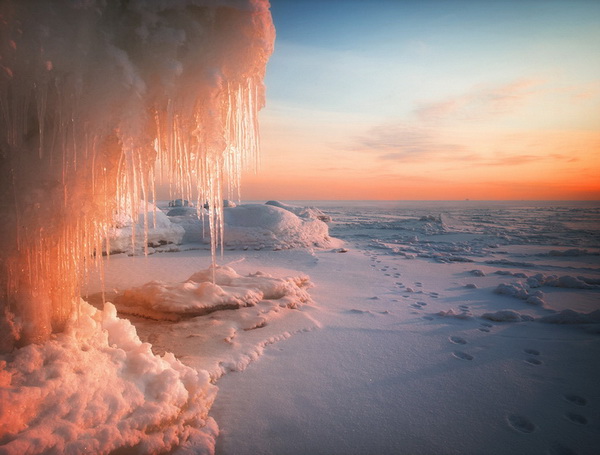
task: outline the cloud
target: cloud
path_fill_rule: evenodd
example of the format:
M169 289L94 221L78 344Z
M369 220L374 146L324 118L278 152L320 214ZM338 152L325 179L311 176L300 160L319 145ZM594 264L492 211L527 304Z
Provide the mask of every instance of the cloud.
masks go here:
M437 122L445 120L483 120L511 113L525 104L527 100L539 93L543 81L535 79L520 79L507 84L495 86L476 87L464 94L433 102L422 102L413 112L418 120L426 123Z
M384 161L415 162L430 158L440 158L456 160L469 159L468 148L463 145L444 141L435 129L408 123L399 123L397 124L387 124L375 126L366 131L364 135L354 137L352 143L342 147L355 151L363 151L377 154L377 160Z

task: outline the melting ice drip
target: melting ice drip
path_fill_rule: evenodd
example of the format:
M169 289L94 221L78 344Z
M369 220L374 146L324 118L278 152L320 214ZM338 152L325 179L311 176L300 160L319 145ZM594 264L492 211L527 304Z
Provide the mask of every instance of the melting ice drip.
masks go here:
M222 192L226 186L230 192L239 186L241 169L255 160L258 147L257 113L264 103L263 79L266 63L272 51L274 31L267 0L185 0L174 2L154 0L111 1L90 0L85 1L13 0L0 4L0 251L0 353L17 345L45 339L54 331L58 331L75 310L81 280L95 263L116 212L129 209L136 219L140 200L154 201L155 163L160 163L160 170L172 183L172 193L188 198L197 193L198 201L209 201L213 258L222 234Z

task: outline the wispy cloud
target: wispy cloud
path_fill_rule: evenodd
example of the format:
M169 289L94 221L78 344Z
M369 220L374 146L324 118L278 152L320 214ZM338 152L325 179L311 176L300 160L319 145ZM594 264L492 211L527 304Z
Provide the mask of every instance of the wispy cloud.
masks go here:
M545 82L537 79L520 79L507 84L494 86L476 87L464 94L432 102L421 102L414 111L416 118L427 123L448 120L481 120L511 113L525 104L528 100L541 91L541 85Z
M379 160L408 162L413 161L419 161L428 157L434 157L443 155L453 159L465 159L467 150L466 146L442 141L436 129L405 123L403 124L393 124L379 125L371 128L363 135L354 137L353 142L348 148L353 150L375 152Z

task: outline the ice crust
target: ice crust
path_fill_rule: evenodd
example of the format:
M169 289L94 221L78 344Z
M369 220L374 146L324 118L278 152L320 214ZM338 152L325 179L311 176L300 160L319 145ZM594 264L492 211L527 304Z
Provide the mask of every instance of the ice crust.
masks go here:
M294 308L311 300L306 290L311 283L306 275L284 278L275 278L267 274L260 272L245 276L238 275L231 267L223 266L197 272L181 283L169 283L153 281L142 286L126 290L115 296L114 300L119 312L158 319L178 320L182 317L194 317L226 309L235 309L256 305L262 300L277 300L281 307Z

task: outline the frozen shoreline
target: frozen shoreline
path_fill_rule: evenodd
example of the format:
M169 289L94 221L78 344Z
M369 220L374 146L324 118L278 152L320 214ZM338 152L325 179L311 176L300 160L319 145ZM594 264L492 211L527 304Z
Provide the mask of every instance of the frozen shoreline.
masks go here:
M231 266L237 272L225 274L234 282L217 281L225 287L254 277L272 284L264 289L266 301L236 308L178 321L131 318L142 341L149 342L155 354L170 352L184 365L206 377L202 386L214 396L203 405L208 412L207 435L197 439L193 450L212 451L216 433L217 454L270 453L274 454L333 453L487 453L592 454L600 444L599 389L600 327L592 313L600 307L600 258L592 231L551 229L532 232L537 214L513 230L515 216L510 211L492 215L496 225L474 229L465 214L414 213L376 212L366 217L359 209L336 213L329 229L346 240L345 248L304 248L277 250L259 246L242 249L226 249L218 264ZM211 262L209 249L190 249L184 244L179 251L140 256L115 255L106 260L105 279L107 291L136 289L155 279L160 283L141 296L166 290L188 300ZM287 294L268 291L286 283L285 276L301 287ZM91 295L100 290L100 280L92 278L87 289ZM558 316L558 323L544 323L542 318ZM548 242L547 231L563 239ZM478 223L488 215L479 213ZM563 309L575 311L563 316Z

